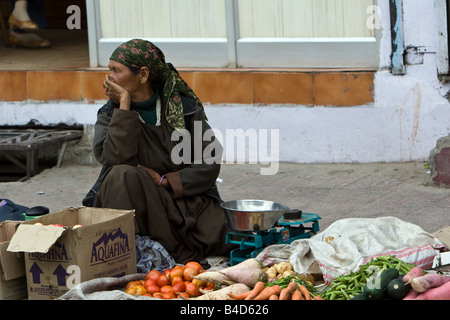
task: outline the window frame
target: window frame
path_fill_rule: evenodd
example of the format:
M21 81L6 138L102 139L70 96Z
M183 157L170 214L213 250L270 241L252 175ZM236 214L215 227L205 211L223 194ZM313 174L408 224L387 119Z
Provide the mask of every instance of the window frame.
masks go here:
M166 54L166 60L178 68L329 68L352 69L356 68L377 69L379 64L379 30L375 30L375 37L334 37L312 38L239 38L239 23L238 0L225 0L227 38L144 38L154 43ZM87 1L87 11L90 59L90 67L104 67L108 65L110 54L116 47L131 38L102 38L99 0Z
M436 27L436 34L437 38L436 42L437 66L439 75L448 75L450 71L449 43L450 31L450 26L449 22L450 14L450 0L434 0L435 5Z

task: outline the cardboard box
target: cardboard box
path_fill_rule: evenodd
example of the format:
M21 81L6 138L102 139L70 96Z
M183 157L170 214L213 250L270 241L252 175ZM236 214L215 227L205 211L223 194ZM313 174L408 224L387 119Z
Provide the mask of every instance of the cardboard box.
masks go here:
M12 252L25 252L24 258L29 300L48 300L58 298L80 282L102 277L119 277L137 272L136 263L135 233L134 224L134 210L121 210L81 207L67 209L62 211L49 214L20 224L10 242L7 251ZM51 224L59 224L64 227L48 226ZM83 225L78 228L72 228L77 225Z
M0 223L0 300L15 300L27 298L27 286L25 274L24 256L23 253L15 253L7 252L7 248L10 240L15 232L17 227L23 221L4 221Z
M433 235L446 245L446 246L450 248L450 226L448 225L433 233Z

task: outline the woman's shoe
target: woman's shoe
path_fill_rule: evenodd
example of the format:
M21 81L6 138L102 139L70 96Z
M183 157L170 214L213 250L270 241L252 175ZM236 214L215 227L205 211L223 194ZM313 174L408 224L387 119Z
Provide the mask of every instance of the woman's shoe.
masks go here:
M30 20L28 21L21 21L16 18L13 14L11 14L8 21L9 24L11 29L15 28L19 28L25 30L30 30L35 31L39 30L39 26L34 22Z
M51 46L51 42L49 40L42 38L37 35L33 33L22 33L10 31L9 36L9 41L10 45L14 47L37 48L47 48Z

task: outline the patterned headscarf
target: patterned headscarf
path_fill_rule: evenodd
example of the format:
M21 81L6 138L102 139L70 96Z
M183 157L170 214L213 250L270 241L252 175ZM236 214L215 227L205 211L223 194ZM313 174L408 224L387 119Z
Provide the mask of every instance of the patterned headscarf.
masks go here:
M162 51L152 43L148 41L139 39L133 39L118 46L109 58L131 68L138 69L144 66L148 68L151 73L155 73L162 76L165 81L162 89L164 97L164 118L171 132L172 131L185 128L183 109L180 94L184 94L194 99L197 105L203 109L202 103L193 91L179 75L177 71L172 64L165 62L165 57Z

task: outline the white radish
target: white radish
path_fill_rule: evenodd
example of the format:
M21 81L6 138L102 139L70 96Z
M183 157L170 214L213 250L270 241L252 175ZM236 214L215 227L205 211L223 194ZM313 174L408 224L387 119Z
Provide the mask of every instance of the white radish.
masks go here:
M268 280L267 273L263 270L260 262L254 258L250 258L239 263L235 265L218 271L224 275L229 279L236 282L245 284L252 287L259 281L267 282Z
M254 258L249 258L251 259L247 259L233 266L228 267L221 270L221 271L225 271L237 269L250 268L259 268L261 269L262 267L260 262Z
M225 270L219 271L224 274L231 280L240 283L246 284L247 286L254 287L256 283L260 281L267 282L268 280L267 274L260 268L244 268L240 269L235 269Z
M417 292L421 293L433 288L439 287L445 284L450 281L450 276L446 276L437 274L433 274L429 273L431 274L427 274L420 277L413 278L410 282L411 285L413 289Z
M232 298L228 295L238 295L249 291L251 289L246 285L241 283L238 283L231 285L218 290L212 291L197 297L193 298L182 298L185 300L232 300Z
M262 281L267 282L268 280L266 272L262 268L261 264L257 259L251 258L242 262L230 267L215 271L206 271L194 277L196 279L197 279L216 284L224 284L229 285L237 283L242 283L250 287L254 287L254 286L258 281Z
M224 274L218 271L205 271L193 277L195 279L196 279L212 283L216 285L219 284L224 284L228 285L236 283L236 282L230 279Z

